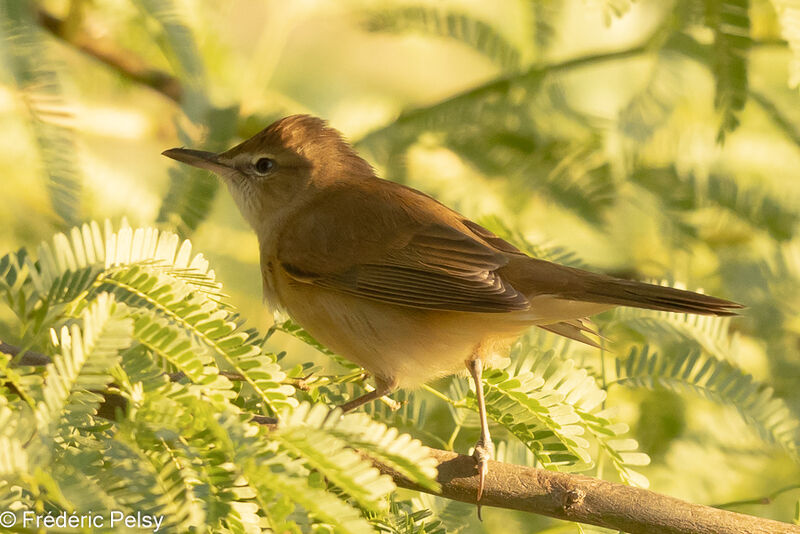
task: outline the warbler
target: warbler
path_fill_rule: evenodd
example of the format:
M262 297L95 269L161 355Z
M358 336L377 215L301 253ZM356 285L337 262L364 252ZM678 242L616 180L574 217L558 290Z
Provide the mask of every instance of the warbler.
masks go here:
M375 390L341 405L345 412L400 388L408 388L467 369L474 380L482 433L474 449L479 478L476 502L480 502L493 449L487 419L481 379L482 371L517 337L532 325L597 347L583 319L616 306L721 316L734 315L741 304L702 294L599 274L530 257L497 235L419 191L381 178L338 132L320 118L297 114L277 121L242 143L220 154L177 147L163 152L165 156L216 173L226 184L244 218L257 234L264 296L269 305L282 309L321 343L342 356L364 367L374 378Z

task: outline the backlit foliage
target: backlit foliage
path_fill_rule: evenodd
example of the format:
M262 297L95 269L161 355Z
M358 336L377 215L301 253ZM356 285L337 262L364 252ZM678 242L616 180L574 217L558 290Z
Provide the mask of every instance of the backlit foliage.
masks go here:
M484 372L484 386L498 460L597 476L747 513L800 522L800 386L800 114L800 6L789 0L482 2L277 2L0 0L0 123L5 154L0 163L0 340L29 354L0 354L0 509L124 511L163 514L169 532L428 532L573 531L579 527L514 512L485 509L482 524L469 505L397 488L370 464L377 460L429 490L437 488L427 446L467 453L479 434L474 391L463 375L397 394L344 416L332 407L370 389L364 370L326 349L286 316L265 325L259 285L257 246L214 177L204 171L159 161L159 151L175 146L221 151L288 113L308 112L332 119L382 176L429 192L536 258L704 291L746 304L742 318L715 318L620 308L594 317L602 351L533 328L514 344L506 366ZM138 133L115 136L90 120L104 105L147 120Z

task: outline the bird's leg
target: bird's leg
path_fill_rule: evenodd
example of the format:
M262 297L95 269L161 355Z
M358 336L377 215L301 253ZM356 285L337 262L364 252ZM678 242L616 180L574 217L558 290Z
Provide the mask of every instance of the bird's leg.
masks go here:
M362 405L391 393L397 388L397 381L387 381L376 377L376 388L372 391L340 405L339 408L345 413L355 409Z
M488 461L494 457L494 449L489 430L484 398L482 381L481 379L483 367L483 363L480 357L467 361L467 366L475 384L476 393L481 429L481 434L479 439L475 446L473 455L477 463L479 475L479 483L476 501L478 505L478 516L480 519L480 501L484 488L486 476L488 473Z

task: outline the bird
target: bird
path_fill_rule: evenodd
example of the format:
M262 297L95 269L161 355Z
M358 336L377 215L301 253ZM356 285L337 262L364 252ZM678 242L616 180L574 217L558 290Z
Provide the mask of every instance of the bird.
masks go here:
M479 507L493 450L481 381L483 369L496 363L513 341L533 325L596 347L585 318L618 306L718 316L736 315L742 304L708 295L600 274L531 257L501 237L418 190L378 177L372 166L328 122L310 115L291 115L273 123L250 138L221 153L174 147L162 155L216 174L225 183L241 213L257 235L264 299L271 308L285 312L323 345L367 370L375 381L375 389L340 406L345 413L402 388L413 388L438 378L467 370L474 381L481 434L473 450L479 480L476 498Z

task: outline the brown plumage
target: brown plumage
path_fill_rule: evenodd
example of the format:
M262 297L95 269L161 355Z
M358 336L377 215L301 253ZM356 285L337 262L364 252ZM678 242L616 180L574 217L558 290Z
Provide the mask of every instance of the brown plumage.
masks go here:
M465 361L476 382L483 433L475 451L483 481L491 447L480 385L480 369L524 330L533 325L593 345L582 319L618 305L676 312L732 316L741 306L731 301L687 291L610 277L529 257L508 242L419 191L378 178L339 133L315 117L300 115L283 119L221 155L185 149L169 149L164 155L215 172L223 178L242 212L259 237L264 294L271 306L283 308L316 338L336 352L368 369L377 381L376 391L343 406L349 410L400 387L409 387L464 369Z

